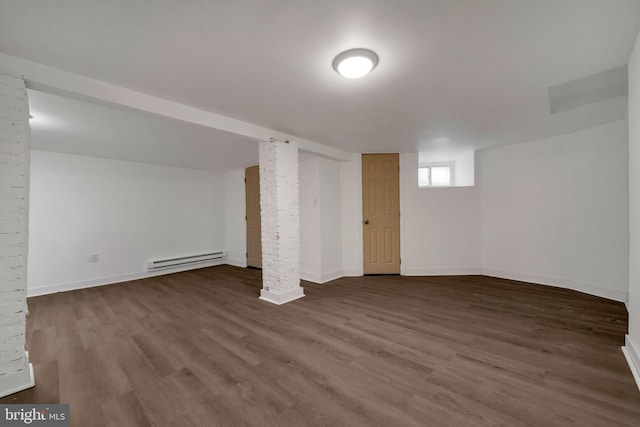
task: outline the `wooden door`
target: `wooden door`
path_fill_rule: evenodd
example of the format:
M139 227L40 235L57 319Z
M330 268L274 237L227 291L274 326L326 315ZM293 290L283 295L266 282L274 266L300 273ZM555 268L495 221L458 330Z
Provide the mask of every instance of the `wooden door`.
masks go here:
M399 200L399 154L362 154L362 161L363 225L364 257L364 274L400 274L400 223Z
M246 230L247 266L258 268L262 268L261 222L260 193L260 184L259 165L245 169L245 185L246 207Z

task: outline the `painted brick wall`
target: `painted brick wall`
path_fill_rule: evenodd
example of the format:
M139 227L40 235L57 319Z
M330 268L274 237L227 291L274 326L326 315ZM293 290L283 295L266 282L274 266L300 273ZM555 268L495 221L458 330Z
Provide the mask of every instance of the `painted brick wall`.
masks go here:
M261 142L259 148L261 197L263 268L263 291L279 295L300 289L300 241L298 165L298 148L295 142L286 143L280 142Z
M8 390L13 390L21 385L16 383L15 379L30 368L25 352L25 341L28 231L29 177L30 132L29 127L29 113L26 89L22 79L0 75L0 395Z

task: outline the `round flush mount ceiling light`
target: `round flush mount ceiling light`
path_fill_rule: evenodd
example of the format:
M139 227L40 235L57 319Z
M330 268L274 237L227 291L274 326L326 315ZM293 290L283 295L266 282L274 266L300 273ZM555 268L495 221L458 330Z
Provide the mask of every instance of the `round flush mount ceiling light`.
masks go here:
M362 77L374 69L378 63L378 57L376 53L368 49L358 48L345 51L336 56L333 62L333 67L342 77L353 79Z

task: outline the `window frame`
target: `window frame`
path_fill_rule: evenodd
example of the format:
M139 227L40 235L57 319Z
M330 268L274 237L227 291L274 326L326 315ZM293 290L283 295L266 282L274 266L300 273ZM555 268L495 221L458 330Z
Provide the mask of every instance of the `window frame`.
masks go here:
M418 188L440 188L455 187L455 162L429 162L427 163L422 163L418 165L418 170L423 169L429 169L428 178L428 185L421 185L418 179ZM450 181L448 185L433 185L431 179L431 169L434 167L448 167L450 172Z

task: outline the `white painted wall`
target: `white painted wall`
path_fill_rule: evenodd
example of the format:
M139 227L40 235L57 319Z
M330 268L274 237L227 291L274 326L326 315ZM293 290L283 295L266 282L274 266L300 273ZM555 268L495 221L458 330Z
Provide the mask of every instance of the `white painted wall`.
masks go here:
M299 167L300 202L300 264L301 279L320 283L322 250L321 229L320 197L319 168L318 159L314 157L300 162Z
M246 217L245 178L245 169L239 169L234 171L229 172L224 175L224 201L225 223L225 238L228 255L227 263L234 266L243 267L247 267L246 250Z
M216 173L38 151L32 151L32 183L30 220L29 282L28 289L31 295L127 280L144 276L144 262L151 259L225 249L225 223L223 178ZM94 253L100 256L99 262L91 263L88 257Z
M640 388L640 35L629 61L629 102L628 115L629 137L629 219L630 235L629 258L629 332L627 336L624 351L637 383Z
M475 151L468 151L460 154L456 159L456 177L455 186L473 186L475 183Z
M341 182L340 191L341 209L343 270L345 276L363 276L363 237L362 214L362 162L360 152L352 155L351 161L340 163L340 178Z
M300 213L301 229L300 233L301 243L301 278L317 283L323 283L343 276L342 239L342 224L340 162L335 161L320 157L313 157L304 159L300 164Z
M321 282L323 283L343 276L342 243L342 215L340 186L341 188L340 166L339 162L325 158L318 158L319 172L319 191L320 197L321 217L320 221L322 233L322 249Z
M628 280L627 121L619 121L572 134L480 151L478 155L481 193L482 264L485 274L514 279L569 288L621 301L627 301Z
M481 274L480 216L479 191L478 187L426 188L418 188L418 153L402 153L400 157L400 189L402 274L407 275Z

